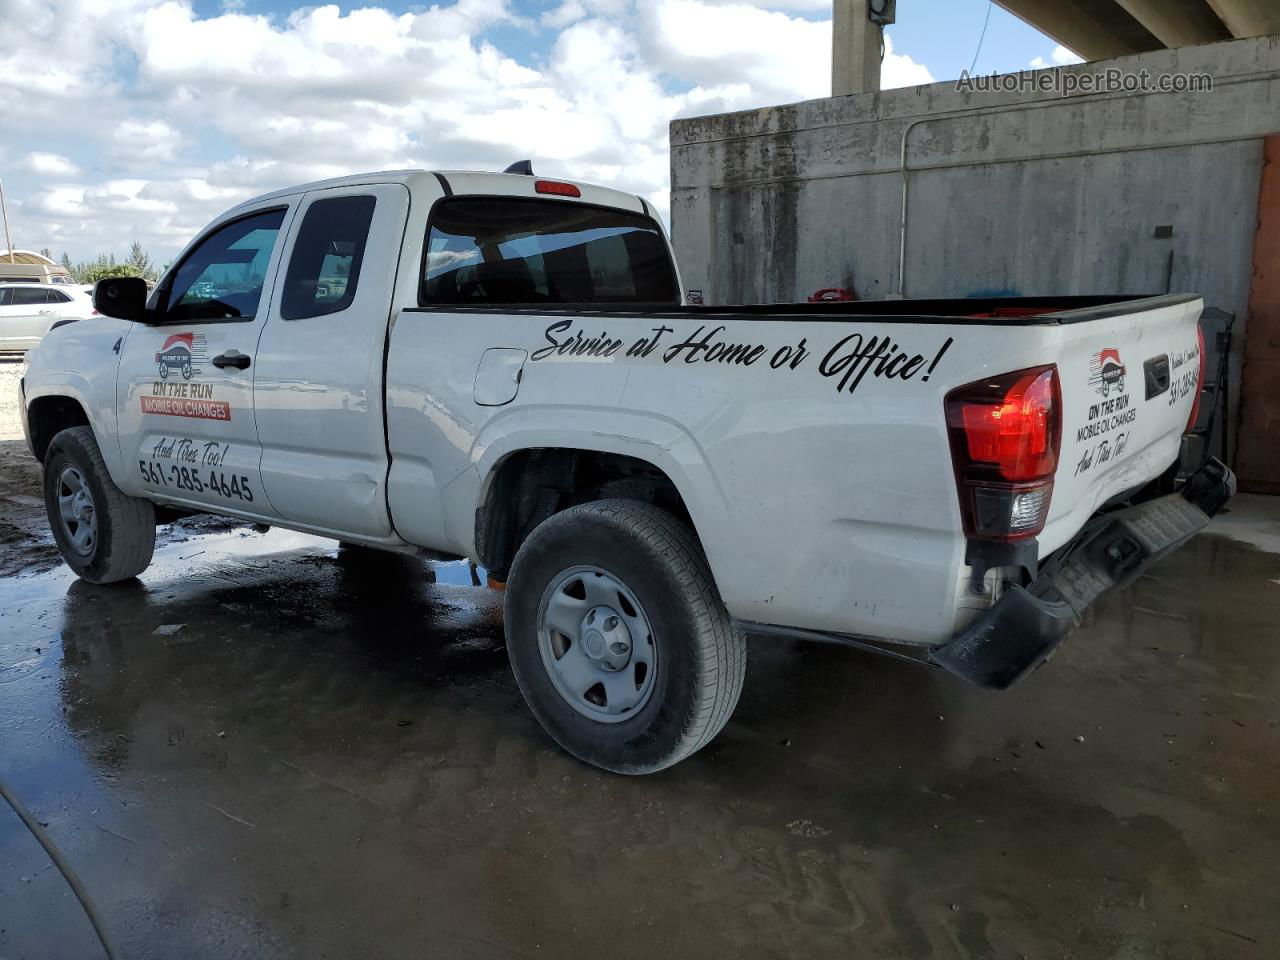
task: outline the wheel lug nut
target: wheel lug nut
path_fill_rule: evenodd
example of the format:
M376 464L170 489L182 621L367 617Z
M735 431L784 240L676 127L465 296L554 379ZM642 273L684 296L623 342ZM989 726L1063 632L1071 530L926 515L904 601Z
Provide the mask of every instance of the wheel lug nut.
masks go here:
M610 651L615 655L621 655L626 653L629 649L626 644L620 641L616 641L610 645Z
M606 621L604 626L606 630L611 630L617 627L619 621L616 616L610 616Z

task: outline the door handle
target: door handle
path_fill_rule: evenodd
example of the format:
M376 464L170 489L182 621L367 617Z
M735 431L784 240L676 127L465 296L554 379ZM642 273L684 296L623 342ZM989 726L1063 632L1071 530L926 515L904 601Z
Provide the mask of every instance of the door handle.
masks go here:
M50 315L54 313L54 311L50 309L47 309L38 311L38 315L44 316L45 315Z
M212 365L220 369L228 367L233 367L242 370L247 369L250 365L251 360L249 356L243 354L236 350L229 350L215 357L211 361Z

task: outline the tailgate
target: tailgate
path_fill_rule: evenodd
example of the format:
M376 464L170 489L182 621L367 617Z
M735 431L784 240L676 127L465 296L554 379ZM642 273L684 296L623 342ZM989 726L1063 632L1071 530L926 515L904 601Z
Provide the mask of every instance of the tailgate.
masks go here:
M1197 324L1204 304L1198 297L1171 303L1166 299L1144 309L1142 302L1118 306L1110 311L1081 311L1078 318L1069 313L1061 315L1064 334L1057 359L1063 406L1063 437L1049 518L1041 538L1041 557L1062 545L1109 499L1160 477L1176 460L1198 390L1201 355Z

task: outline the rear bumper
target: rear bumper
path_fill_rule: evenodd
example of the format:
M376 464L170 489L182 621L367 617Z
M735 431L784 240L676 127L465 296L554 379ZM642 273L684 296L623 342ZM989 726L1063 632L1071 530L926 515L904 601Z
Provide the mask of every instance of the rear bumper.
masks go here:
M1004 690L1044 662L1080 621L1085 610L1103 593L1131 582L1150 566L1197 534L1236 492L1236 480L1232 471L1215 458L1210 460L1176 493L1095 518L1043 568L1029 587L1014 586L968 630L930 653L930 660L948 671L983 687Z

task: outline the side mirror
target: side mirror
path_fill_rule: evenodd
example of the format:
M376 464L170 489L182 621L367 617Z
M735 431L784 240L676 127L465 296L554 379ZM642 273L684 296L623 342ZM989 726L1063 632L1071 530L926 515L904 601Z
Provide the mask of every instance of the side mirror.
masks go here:
M144 322L148 293L145 281L137 277L117 277L99 280L95 285L93 297L94 307L100 314L119 319L137 322Z

